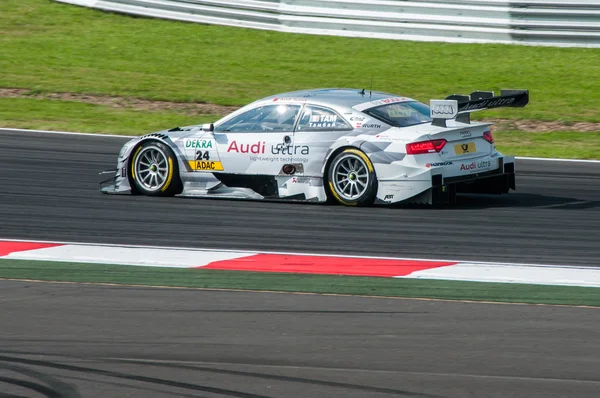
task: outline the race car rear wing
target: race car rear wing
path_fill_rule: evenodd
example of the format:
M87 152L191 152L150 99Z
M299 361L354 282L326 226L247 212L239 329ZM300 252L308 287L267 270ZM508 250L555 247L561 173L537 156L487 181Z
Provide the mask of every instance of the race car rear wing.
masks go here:
M453 119L463 123L470 123L470 113L476 111L487 109L502 107L523 107L529 103L529 94L528 90L501 90L500 96L494 96L494 92L478 91L473 92L469 95L460 95L454 94L449 96L444 100L430 100L430 113L433 120L432 124L437 126L446 127L446 120Z

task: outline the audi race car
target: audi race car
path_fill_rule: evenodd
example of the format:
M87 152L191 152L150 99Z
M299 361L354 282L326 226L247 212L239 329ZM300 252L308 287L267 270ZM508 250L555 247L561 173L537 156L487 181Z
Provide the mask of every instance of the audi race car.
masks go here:
M498 97L492 92L477 91L467 95L452 95L443 100L431 100L429 106L413 99L382 92L368 92L356 89L314 89L275 95L258 100L228 115L215 123L170 129L146 135L127 142L120 151L114 176L103 182L101 190L105 193L126 193L163 196L210 197L328 202L337 202L344 205L359 205L409 203L439 204L455 202L457 193L501 194L515 188L515 174L514 157L505 156L496 150L489 123L470 123L470 112L499 107L523 107L529 102L528 90L503 90Z

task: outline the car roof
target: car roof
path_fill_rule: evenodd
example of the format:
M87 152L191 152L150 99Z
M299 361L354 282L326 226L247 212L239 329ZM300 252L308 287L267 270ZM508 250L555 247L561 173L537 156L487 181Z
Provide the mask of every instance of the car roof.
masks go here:
M352 108L356 105L398 96L393 94L377 91L373 91L351 88L320 88L316 89L302 90L277 94L264 98L258 101L265 101L269 100L274 101L287 99L292 100L305 101L316 104L335 106L340 106ZM412 100L407 97L406 100Z

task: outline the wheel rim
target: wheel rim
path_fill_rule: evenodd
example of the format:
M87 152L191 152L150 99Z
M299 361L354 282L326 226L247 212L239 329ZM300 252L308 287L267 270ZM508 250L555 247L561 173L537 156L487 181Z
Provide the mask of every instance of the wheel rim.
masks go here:
M146 147L141 150L135 161L135 173L138 183L147 190L154 191L161 189L167 180L169 166L166 154L163 151L156 147Z
M349 201L353 201L358 199L363 196L369 187L370 177L366 163L359 156L353 155L348 155L337 160L333 167L333 176L334 188L337 194L343 199Z

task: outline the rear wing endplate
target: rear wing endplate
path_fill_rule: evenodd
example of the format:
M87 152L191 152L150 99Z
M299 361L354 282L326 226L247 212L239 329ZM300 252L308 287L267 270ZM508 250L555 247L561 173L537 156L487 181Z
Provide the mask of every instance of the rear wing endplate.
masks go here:
M460 95L454 94L449 96L444 100L430 100L430 115L433 120L432 124L437 126L446 127L446 120L453 119L463 123L470 123L470 112L502 107L523 107L529 103L529 90L501 90L500 96L494 96L494 92L480 91L473 92L469 95Z

